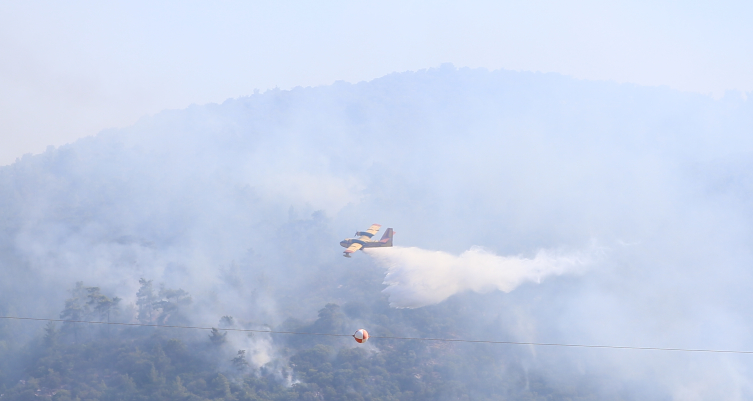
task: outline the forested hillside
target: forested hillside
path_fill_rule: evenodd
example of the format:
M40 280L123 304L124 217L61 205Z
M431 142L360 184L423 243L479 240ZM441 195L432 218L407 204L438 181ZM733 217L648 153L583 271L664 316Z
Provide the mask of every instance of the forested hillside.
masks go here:
M595 349L384 339L380 336L659 347L751 350L750 272L753 103L735 92L720 99L665 89L576 80L553 74L462 69L445 67L390 75L368 82L270 91L214 104L165 111L124 129L110 130L0 167L0 315L134 324L212 327L216 330L62 323L0 319L0 389L3 399L112 400L200 399L363 400L637 400L750 398L752 360L744 355ZM395 228L395 249L374 250L343 259L338 242L373 223ZM234 331L224 329L263 330L349 335L363 327L376 337L360 346L352 338Z
M379 400L498 399L506 397L517 399L597 399L598 378L580 378L566 385L552 383L536 372L528 372L520 362L520 348L492 348L488 345L377 339L360 347L350 338L229 331L223 329L270 330L268 326L223 315L212 330L193 331L189 329L141 327L93 326L73 323L47 324L40 335L15 356L28 364L23 372L7 375L6 382L16 383L2 390L8 399L34 399L51 396L53 400L173 400L177 399L274 400ZM379 276L360 274L365 296L375 297L375 303L347 302L343 305L325 304L313 321L288 320L276 329L307 333L342 334L366 320L373 335L387 336L402 333L425 337L453 337L474 335L463 328L470 320L485 319L469 297L460 297L440 306L412 310L390 308L378 292ZM97 287L86 287L78 283L60 316L106 321L100 301L105 297ZM182 321L180 303L187 304L185 296L181 302L164 299L157 300L158 310L144 306L138 310L139 321L175 325ZM260 349L238 349L237 343L244 341L267 342L275 348L275 357L260 366ZM144 298L151 283L143 281L140 300ZM7 366L11 370L18 360ZM163 289L163 296L172 290Z

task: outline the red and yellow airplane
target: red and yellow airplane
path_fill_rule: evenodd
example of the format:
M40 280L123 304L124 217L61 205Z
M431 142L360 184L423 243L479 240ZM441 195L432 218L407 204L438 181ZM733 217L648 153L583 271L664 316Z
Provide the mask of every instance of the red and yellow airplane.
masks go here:
M392 247L393 243L393 238L394 232L392 228L388 228L382 237L380 241L372 241L371 239L380 229L381 225L377 224L373 224L369 229L364 232L359 231L354 234L359 238L348 239L341 241L340 245L347 248L344 252L343 256L347 257L351 257L350 254L362 248L383 247Z

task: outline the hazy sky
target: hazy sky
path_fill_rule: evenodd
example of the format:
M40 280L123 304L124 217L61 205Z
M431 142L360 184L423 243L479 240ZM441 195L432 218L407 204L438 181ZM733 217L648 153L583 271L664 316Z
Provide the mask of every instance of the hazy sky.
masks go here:
M329 84L337 80L355 81L368 80L396 71L415 70L450 62L458 66L555 72L581 78L658 85L721 96L726 90L753 91L753 29L748 18L753 14L753 3L744 1L594 1L458 2L450 5L427 1L329 2L297 1L152 2L140 1L81 2L3 1L0 10L0 165L7 165L25 153L39 153L49 145L57 146L108 128L131 125L141 117L169 108L183 108L193 103L220 102L228 98L251 94L255 90Z

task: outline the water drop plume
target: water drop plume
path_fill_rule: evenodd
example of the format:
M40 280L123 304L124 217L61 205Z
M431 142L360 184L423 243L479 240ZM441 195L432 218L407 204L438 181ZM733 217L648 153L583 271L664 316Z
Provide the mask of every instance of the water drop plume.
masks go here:
M532 259L521 256L501 256L476 245L458 256L445 252L427 250L415 247L397 247L365 250L378 264L387 269L384 284L388 286L383 291L389 295L390 305L399 308L415 308L439 303L455 294L469 290L480 293L485 293L495 290L510 292L524 282L539 282L546 277L571 273L579 273L589 264L592 258L590 252L580 252L568 253L550 250L539 250Z

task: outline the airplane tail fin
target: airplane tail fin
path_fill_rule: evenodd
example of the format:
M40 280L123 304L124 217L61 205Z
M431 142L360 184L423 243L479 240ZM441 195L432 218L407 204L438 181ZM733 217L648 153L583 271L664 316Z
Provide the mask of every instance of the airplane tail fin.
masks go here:
M392 228L388 228L383 235L380 241L381 245L381 246L390 247L393 245L393 238L394 232Z

